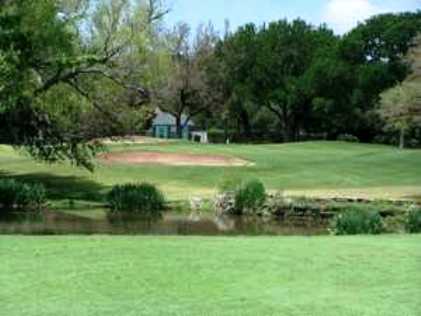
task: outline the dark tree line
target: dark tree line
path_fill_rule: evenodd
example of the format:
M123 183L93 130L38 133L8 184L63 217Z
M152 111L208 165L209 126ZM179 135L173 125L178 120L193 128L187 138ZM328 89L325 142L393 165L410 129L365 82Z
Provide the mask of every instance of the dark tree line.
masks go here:
M410 66L405 57L416 35L421 29L421 13L387 14L373 17L342 37L337 36L325 26L315 27L301 20L289 22L284 20L259 26L249 24L226 36L215 48L215 57L219 64L210 75L222 85L225 106L230 118L229 123L237 122L235 132L250 136L253 129L268 128L279 131L279 137L286 141L298 141L303 134L323 134L334 140L339 134L353 134L363 141L370 141L381 132L383 125L375 110L378 103L381 92L403 81L410 73Z

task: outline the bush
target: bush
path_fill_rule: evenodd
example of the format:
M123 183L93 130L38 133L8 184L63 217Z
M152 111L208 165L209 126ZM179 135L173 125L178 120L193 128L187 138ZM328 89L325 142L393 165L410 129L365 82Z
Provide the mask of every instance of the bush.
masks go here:
M356 136L348 134L341 134L343 135L339 135L337 138L338 141L350 142L354 143L358 143L361 141Z
M357 209L351 209L347 211L336 216L333 225L333 232L337 235L347 235L370 234L381 234L384 230L384 224L381 216L379 212L373 211L362 212Z
M235 178L231 178L224 181L219 185L219 190L220 194L217 198L215 204L218 213L229 213L237 215L241 215L245 213L256 213L261 208L262 208L266 200L266 192L263 183L258 180L241 181Z
M412 138L406 141L406 147L409 148L419 148L420 146L420 142L416 139Z
M266 193L265 188L262 182L258 180L253 180L246 182L239 187L236 191L235 196L235 208L239 213L248 212L252 212L257 210L262 207L266 199Z
M159 214L164 209L165 203L165 199L163 193L157 189L154 185L146 183L139 184L127 184L114 186L107 196L107 200L112 212L126 212L144 214Z
M226 132L222 129L218 129L212 128L208 130L208 136L209 142L214 143L226 143Z
M421 208L417 207L411 207L408 212L406 223L406 228L407 232L412 233L421 233Z
M19 182L12 179L4 179L0 181L0 204L2 208L7 209L12 209L16 208L21 209L40 209L46 202L46 191L43 185L39 184L32 184Z

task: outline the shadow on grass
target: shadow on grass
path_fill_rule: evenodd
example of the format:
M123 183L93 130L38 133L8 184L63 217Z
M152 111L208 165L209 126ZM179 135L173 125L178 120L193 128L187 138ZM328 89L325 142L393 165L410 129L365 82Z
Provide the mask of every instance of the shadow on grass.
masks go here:
M47 195L48 199L53 201L66 200L81 200L89 202L97 202L99 203L104 202L104 194L107 187L93 181L81 177L71 176L60 176L47 173L33 173L18 175L11 173L0 171L0 178L7 178L14 179L18 181L33 182L42 183L45 187L47 191Z

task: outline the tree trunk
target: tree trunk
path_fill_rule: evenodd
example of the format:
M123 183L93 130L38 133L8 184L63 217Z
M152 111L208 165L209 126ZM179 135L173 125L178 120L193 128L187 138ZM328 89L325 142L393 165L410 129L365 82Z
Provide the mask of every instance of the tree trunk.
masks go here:
M242 108L240 114L241 120L243 127L245 137L249 139L252 135L251 134L251 128L250 123L249 116L247 112L244 108Z
M229 140L229 132L228 119L224 119L224 139L227 144L229 142L228 138Z
M181 139L182 137L182 132L181 119L181 115L177 115L175 116L176 122L176 134L177 138Z
M290 141L290 137L289 128L286 126L284 126L283 131L283 141L284 143L288 143Z
M286 143L291 141L291 125L287 117L285 115L283 118L283 141Z
M286 143L291 141L292 131L292 130L291 126L293 125L291 122L290 115L288 115L287 105L283 105L282 108L282 115L284 131L283 132L284 138L284 142Z
M400 134L399 149L402 150L405 148L405 130L406 129L402 128L401 127Z
M287 142L289 138L288 125L288 121L284 114L285 114L285 112L277 109L274 107L269 103L266 104L266 105L269 110L273 113L275 114L278 119L280 124L284 126L283 127L282 132L281 130L279 134L280 138L280 141Z

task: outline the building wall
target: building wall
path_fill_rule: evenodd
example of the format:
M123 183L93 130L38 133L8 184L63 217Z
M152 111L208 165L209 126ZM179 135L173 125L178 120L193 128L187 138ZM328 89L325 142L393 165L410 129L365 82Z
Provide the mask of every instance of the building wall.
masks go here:
M153 136L157 138L164 138L168 139L173 138L177 138L176 126L172 125L156 125L152 127L153 131ZM189 136L190 132L189 127L184 127L182 131L182 138L185 139L189 139Z

